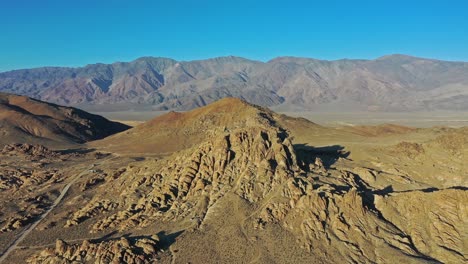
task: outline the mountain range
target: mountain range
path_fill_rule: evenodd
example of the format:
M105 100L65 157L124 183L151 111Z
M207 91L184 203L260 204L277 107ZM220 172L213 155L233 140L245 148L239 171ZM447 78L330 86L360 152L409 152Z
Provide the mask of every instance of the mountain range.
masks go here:
M68 105L104 105L120 103L131 105L147 105L156 110L187 110L206 105L223 97L238 97L252 103L282 111L306 111L313 110L336 111L407 111L430 110L468 110L468 62L453 62L413 57L405 55L390 55L371 60L346 59L331 61L293 57L279 57L267 62L256 61L234 56L192 61L178 61L166 58L143 57L130 62L118 62L110 64L99 63L76 68L58 67L48 67L18 70L0 73L0 91L24 95L49 102Z

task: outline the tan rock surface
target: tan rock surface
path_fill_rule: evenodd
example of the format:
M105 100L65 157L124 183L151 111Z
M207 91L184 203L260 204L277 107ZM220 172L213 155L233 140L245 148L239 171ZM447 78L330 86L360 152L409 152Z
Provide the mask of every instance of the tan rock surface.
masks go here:
M69 195L47 222L31 235L35 242L23 243L29 263L116 263L125 261L129 263L152 263L156 259L164 263L287 263L466 263L466 220L468 199L465 184L467 177L463 164L466 134L464 129L398 131L374 136L364 145L362 135L330 129L330 133L323 133L328 129L303 120L285 117L235 99L225 99L215 104L186 113L170 113L138 127L93 144L108 150L113 149L118 152L102 159L89 155L81 168L85 173L72 187ZM332 134L354 142L345 146L335 144L315 145L312 139L329 138ZM24 219L10 218L8 228L21 224ZM437 174L429 172L428 163ZM170 235L152 237L166 232ZM20 190L28 185L18 185Z

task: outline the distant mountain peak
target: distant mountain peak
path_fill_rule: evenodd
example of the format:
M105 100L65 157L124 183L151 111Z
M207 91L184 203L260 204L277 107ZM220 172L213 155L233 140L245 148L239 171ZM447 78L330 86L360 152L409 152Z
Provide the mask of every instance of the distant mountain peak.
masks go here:
M176 62L178 61L171 58L165 57L160 57L146 56L142 56L144 57L140 57L130 62L148 61L155 61L159 60L160 61L165 61Z
M325 109L332 109L338 111L396 111L419 110L466 110L468 106L468 63L452 62L424 59L401 54L392 54L373 60L346 59L330 61L288 56L275 58L267 62L262 62L234 56L218 57L204 60L178 61L169 58L153 57L143 57L130 62L122 62L110 64L95 64L79 68L37 68L0 73L0 91L21 94L54 103L71 105L96 104L112 104L116 103L146 105L157 110L188 110L205 105L225 97L236 97L243 98L248 102L263 106L277 106L286 111L305 111Z
M426 59L413 56L402 54L392 54L388 55L385 55L378 58L375 60L395 60L393 61L402 60L428 60L430 59Z
M292 56L281 56L272 59L267 62L268 63L276 63L281 62L285 63L292 62L304 62L319 61L319 60L312 58L307 58Z

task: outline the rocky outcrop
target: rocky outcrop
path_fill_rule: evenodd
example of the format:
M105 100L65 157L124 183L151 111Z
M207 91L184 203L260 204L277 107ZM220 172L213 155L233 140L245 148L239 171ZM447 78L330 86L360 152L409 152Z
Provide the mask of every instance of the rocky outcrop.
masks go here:
M468 194L465 188L454 189L418 191L413 191L394 194L387 196L376 196L376 207L382 212L382 216L404 232L410 236L415 246L421 253L446 263L462 263L468 261L468 255L466 249L466 238L468 207L466 201L468 201Z
M35 221L34 220L38 217L45 212L46 208L52 204L51 200L48 196L44 195L40 195L38 196L28 197L18 203L18 211L12 216L4 218L0 216L0 223L2 224L0 228L0 233L4 233L9 232L20 229Z
M35 169L37 170L18 168L11 168L9 169L4 169L0 171L0 190L17 189L24 185L28 186L33 185L39 185L49 181L53 182L57 182L61 180L62 175L56 170L47 170Z
M60 153L53 151L42 145L33 145L25 143L24 144L18 143L14 144L11 144L5 145L1 152L2 154L21 155L26 155L37 158L56 158L61 155Z
M309 163L298 159L287 133L283 130L270 124L264 124L224 132L209 140L189 149L177 152L165 159L158 161L150 166L128 166L112 184L125 187L120 194L122 198L114 213L99 220L92 227L91 232L117 229L121 231L147 226L156 221L168 221L172 222L191 221L193 229L202 229L211 224L208 220L218 204L229 204L230 195L235 195L258 209L245 216L248 221L244 224L249 228L261 230L270 225L280 225L298 238L299 245L313 254L331 253L330 248L338 249L333 259L350 262L375 263L391 254L395 260L406 261L432 260L417 249L408 235L383 218L372 202L373 196L356 174L345 171L327 169L319 157ZM297 164L302 164L311 171L305 171Z
M70 244L62 240L57 239L55 248L49 248L42 251L38 254L27 259L27 263L55 263L127 263L132 264L155 263L157 254L159 239L157 235L140 238L129 238L123 237L119 239L99 242L85 240L80 244Z
M121 179L134 178L133 184L122 191L122 196L126 197L122 205L125 209L99 222L94 226L95 230L102 230L109 227L119 226L123 228L135 225L144 225L153 217L159 217L172 220L187 217L189 213L195 218L202 222L207 210L227 192L233 192L252 203L256 203L261 200L276 187L282 185L295 171L299 170L293 148L284 131L277 129L268 130L260 127L236 130L204 143L197 147L175 154L169 159L158 166L160 170L156 171L152 168L138 169L127 168Z
M462 187L441 190L431 188L415 192L412 188L428 185L417 181L413 175L396 167L369 162L355 163L343 147L310 147L303 144L296 145L276 114L235 99L225 99L219 104L185 113L172 113L160 117L129 133L137 131L155 132L157 144L173 144L182 135L190 139L190 144L180 144L164 155L149 155L144 158L125 157L126 166L116 161L117 166L100 171L98 167L79 184L80 192L57 221L71 232L87 230L94 236L111 233L116 236L136 232L146 232L160 227L175 226L185 231L170 249L170 258L177 263L177 244L186 250L184 260L192 260L192 249L211 257L220 262L235 262L244 253L251 255L238 262L275 262L274 254L283 254L290 257L303 254L318 262L331 263L451 263L466 262L463 219L466 214L466 188ZM131 256L142 261L151 261L158 246L148 246L147 241L126 243L118 240L106 240L81 250L78 246L59 241L55 250L49 248L29 260L48 263L74 261L117 262ZM415 144L409 142L390 146L384 146L380 157L390 154L398 148L411 154L395 156L396 160L402 164L407 160L422 162L432 151L432 143ZM451 159L455 156L447 156L439 160ZM289 247L293 251L278 252ZM228 259L221 255L229 251ZM147 146L152 142L143 141Z
M77 225L82 222L91 217L110 211L114 209L119 205L109 200L100 200L102 201L97 201L88 203L88 205L78 211L75 212L70 219L66 221L65 227L69 227L72 226Z

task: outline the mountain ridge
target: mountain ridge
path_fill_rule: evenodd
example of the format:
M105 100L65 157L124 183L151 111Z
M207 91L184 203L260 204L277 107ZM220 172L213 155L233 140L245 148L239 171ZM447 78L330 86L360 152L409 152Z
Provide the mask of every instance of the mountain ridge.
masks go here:
M331 61L296 57L280 57L264 62L234 56L218 57L204 60L182 61L159 57L142 57L130 62L117 62L110 64L97 63L75 68L65 67L48 67L18 70L0 73L0 91L19 94L54 103L76 106L92 104L100 105L120 103L147 105L157 110L188 110L208 104L224 97L238 97L259 105L284 109L314 110L321 109L380 111L449 110L468 110L468 63L419 58L400 54L381 56L375 60L344 59Z
M254 62L266 64L266 63L274 61L278 59L286 58L301 59L321 61L329 62L342 61L367 61L380 60L395 57L416 59L423 60L439 61L443 62L456 63L468 63L468 61L458 60L452 60L433 58L416 56L404 54L396 53L384 55L378 57L365 59L355 58L345 58L347 57L336 59L322 59L311 57L303 57L291 55L278 56L267 60L263 60L251 59L245 57L232 55L218 56L204 59L202 58L190 60L179 60L168 57L160 56L142 56L132 60L128 61L116 61L107 63L105 62L98 62L85 64L81 66L58 66L50 65L40 66L36 66L28 68L22 68L7 70L0 71L0 75L6 73L18 71L28 70L43 69L52 69L56 68L65 69L74 69L85 68L89 66L98 65L107 65L122 64L130 63L147 59L158 59L171 61L178 62L192 62L210 60L220 59L227 58L236 58Z

